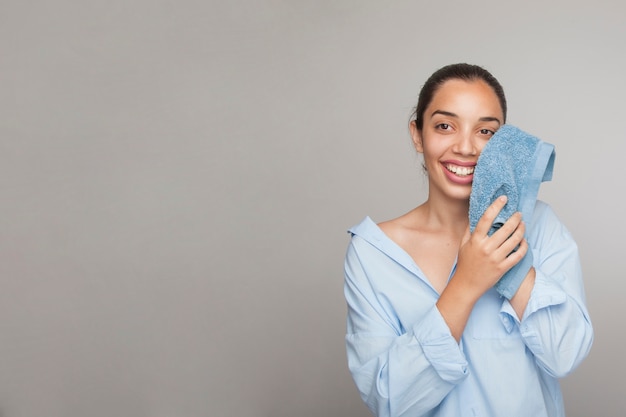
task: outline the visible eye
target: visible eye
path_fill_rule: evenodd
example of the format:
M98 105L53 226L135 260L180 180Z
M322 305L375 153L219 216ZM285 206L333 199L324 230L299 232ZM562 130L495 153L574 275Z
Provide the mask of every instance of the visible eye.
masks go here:
M494 133L495 135L495 131L488 129L481 129L480 132L480 134L492 136Z
M450 125L445 123L440 123L440 124L435 125L436 129L443 130L450 130Z

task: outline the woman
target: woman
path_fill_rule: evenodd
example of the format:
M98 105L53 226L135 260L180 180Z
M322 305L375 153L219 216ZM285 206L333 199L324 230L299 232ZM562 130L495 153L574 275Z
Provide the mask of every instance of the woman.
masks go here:
M469 232L468 210L474 167L483 147L506 120L506 100L500 83L487 71L475 65L455 64L438 69L423 85L410 127L414 147L423 157L428 180L428 197L424 203L400 217L377 224L368 217L350 230L352 236L345 259L345 295L348 306L346 345L350 371L364 401L376 416L453 416L532 417L565 415L558 379L575 369L586 356L592 344L593 332L586 306L577 247L571 236L547 204L537 201L529 231L519 213L513 214L497 232L488 237L487 231L506 202L506 197L500 197L484 212L473 233ZM529 249L533 251L533 266L512 299L503 298L492 288L502 275L520 261Z

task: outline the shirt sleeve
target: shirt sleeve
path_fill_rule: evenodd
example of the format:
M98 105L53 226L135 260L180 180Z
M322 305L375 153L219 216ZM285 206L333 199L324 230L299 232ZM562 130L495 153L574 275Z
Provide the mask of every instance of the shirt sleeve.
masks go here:
M589 353L593 340L593 329L586 306L582 274L577 245L568 231L546 204L535 221L536 229L529 240L533 248L535 259L536 281L523 316L520 322L509 303L505 301L504 312L512 317L519 327L520 332L527 346L534 355L538 365L550 375L557 378L564 377L575 369Z
M453 337L434 303L422 309L421 316L405 329L394 320L393 312L382 303L364 264L377 261L361 254L354 240L359 238L354 236L347 250L345 265L345 283L344 290L348 308L346 343L349 369L362 398L372 412L377 416L421 416L435 408L458 383L464 380L468 373L467 361L459 345ZM360 240L361 245L368 244Z

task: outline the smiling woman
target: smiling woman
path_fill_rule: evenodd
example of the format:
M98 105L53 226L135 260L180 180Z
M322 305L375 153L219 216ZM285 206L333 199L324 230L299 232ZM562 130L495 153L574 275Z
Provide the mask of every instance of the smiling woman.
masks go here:
M419 97L410 130L415 149L422 154L428 178L428 196L425 202L400 217L376 224L368 217L350 230L351 238L345 261L345 295L348 306L346 343L350 370L363 399L376 416L565 416L558 379L575 369L588 354L594 336L586 306L576 243L548 205L538 200L528 229L520 213L512 214L498 231L489 235L490 227L507 202L506 195L496 199L484 213L471 234L469 228L468 210L475 166L484 146L506 121L506 102L502 87L491 74L478 65L454 64L436 71L425 83ZM510 299L502 297L493 287L506 272L520 262L529 250L534 253L533 264L516 293Z

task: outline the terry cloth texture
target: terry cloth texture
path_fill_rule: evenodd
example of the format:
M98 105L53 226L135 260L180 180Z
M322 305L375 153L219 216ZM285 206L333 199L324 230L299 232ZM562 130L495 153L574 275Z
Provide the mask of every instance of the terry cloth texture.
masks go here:
M475 169L470 198L469 219L471 232L473 232L478 221L488 207L501 195L507 195L508 201L495 220L488 234L492 234L501 227L506 220L517 211L521 213L528 230L541 182L552 180L555 155L554 145L542 141L512 125L505 124L499 128L483 149L478 159ZM509 299L514 295L531 267L533 260L532 251L528 250L523 259L506 273L498 282L495 287L500 294Z

